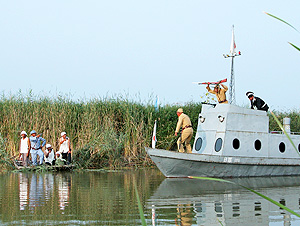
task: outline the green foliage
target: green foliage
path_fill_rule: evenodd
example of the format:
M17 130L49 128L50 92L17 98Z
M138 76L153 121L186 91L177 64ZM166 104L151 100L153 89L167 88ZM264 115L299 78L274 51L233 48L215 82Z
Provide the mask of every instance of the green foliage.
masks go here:
M33 128L39 133L43 133L43 137L53 146L54 150L58 150L59 145L58 140L62 131L66 131L71 140L73 162L78 163L79 167L84 168L104 167L115 168L130 166L143 166L153 164L143 148L150 145L155 118L158 119L158 148L169 149L176 144L176 137L174 137L174 133L177 121L177 117L176 112L179 107L183 107L185 112L190 116L194 130L196 133L197 120L201 107L201 103L188 103L183 106L171 105L161 106L159 111L155 111L153 103L143 103L129 100L120 96L112 98L95 98L88 101L73 101L68 96L48 97L43 97L35 96L30 92L24 96L21 92L16 95L7 96L0 96L0 131L7 142L4 152L7 156L15 156L18 152L20 137L20 133L23 129L29 133Z
M0 132L0 171L5 168L13 168L13 165L11 159L10 159L8 154L5 148L5 142L6 144L5 138L4 140L2 136Z
M141 221L143 226L146 226L147 225L146 222L143 210L142 204L140 200L138 191L135 181L134 182L134 187L137 201L139 212Z
M300 153L299 153L297 148L296 147L294 143L283 127L282 125L276 116L272 111L270 111L271 115L272 115L276 122L279 126L280 128L289 140L292 145L294 148L297 154L300 156Z
M277 111L273 111L274 115L278 118L279 122L282 122L285 117L291 118L291 131L299 132L300 130L300 112L296 110L293 110L289 111L283 111L281 112ZM272 131L281 131L281 129L280 127L273 116L271 116L271 113L268 113L269 119L269 130Z
M29 133L33 129L39 133L43 133L43 137L53 146L54 150L58 150L58 140L62 131L66 131L71 140L73 163L78 164L79 168L98 168L105 167L112 168L148 166L152 164L143 147L151 145L151 140L154 122L157 118L157 148L172 150L176 149L176 140L179 138L174 136L175 129L178 119L176 112L180 106L191 119L195 137L198 121L198 116L201 110L201 103L197 102L190 102L183 105L167 105L160 107L159 111L155 111L154 105L150 103L144 104L119 97L115 98L96 98L89 101L73 101L66 97L60 96L55 98L43 97L35 97L30 92L27 96L20 94L13 96L6 97L4 96L0 97L0 142L0 164L5 164L6 168L12 165L9 157L17 155L20 141L20 133L23 129ZM291 131L300 131L300 114L296 111L289 112L275 112L280 121L286 116L292 118ZM279 131L280 129L274 118L270 115L270 131ZM194 140L190 141L193 145Z
M289 23L282 19L276 16L266 12L263 12L266 14L284 23L292 28L298 32L299 32L296 28ZM293 44L294 43L288 42L289 44L299 51L300 51L300 48Z

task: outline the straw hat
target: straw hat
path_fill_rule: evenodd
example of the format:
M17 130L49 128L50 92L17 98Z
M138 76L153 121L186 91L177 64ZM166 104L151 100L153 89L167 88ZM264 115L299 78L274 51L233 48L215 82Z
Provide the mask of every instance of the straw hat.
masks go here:
M176 111L179 113L183 113L183 110L184 109L180 108Z

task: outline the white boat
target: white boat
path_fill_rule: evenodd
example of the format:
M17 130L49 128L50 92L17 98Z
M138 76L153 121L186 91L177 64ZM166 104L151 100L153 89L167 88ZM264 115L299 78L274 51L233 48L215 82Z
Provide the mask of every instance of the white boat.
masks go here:
M199 115L196 135L192 153L182 153L171 151L152 148L145 148L148 154L163 174L167 177L183 177L194 176L217 177L240 177L300 175L300 157L298 152L300 151L300 136L290 132L288 122L285 126L298 150L295 149L285 134L278 132L269 132L269 117L265 111L255 110L228 104L219 104L215 106L206 104L203 104L201 113Z
M177 221L182 223L176 225L207 225L211 226L230 225L276 225L291 225L299 225L299 218L294 216L263 198L239 186L232 184L206 180L200 180L184 178L166 178L159 186L146 202L146 208L151 210L156 214L153 216L155 223L157 220L157 225L170 225L175 216ZM300 177L295 177L283 176L285 177L233 178L227 180L245 186L263 194L299 213L300 201L300 196L299 192L300 186Z

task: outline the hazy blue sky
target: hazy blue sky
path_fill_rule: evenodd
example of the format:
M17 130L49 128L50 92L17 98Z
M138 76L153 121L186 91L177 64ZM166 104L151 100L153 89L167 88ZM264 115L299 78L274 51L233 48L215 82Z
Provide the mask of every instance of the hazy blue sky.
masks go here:
M238 105L249 104L244 92L250 90L263 99L273 108L278 109L300 108L299 88L300 66L300 53L288 45L288 40L300 46L300 34L278 21L264 14L263 11L277 15L300 29L300 1L262 1L255 0L245 1L157 0L146 1L136 0L90 0L28 1L2 0L0 4L0 57L1 91L15 93L20 89L25 93L32 89L35 94L55 95L59 93L71 93L75 98L104 96L123 93L149 100L148 96L159 95L161 103L184 103L188 101L198 101L205 92L205 87L191 83L197 81L213 81L230 77L230 60L222 58L224 53L229 53L231 37L231 26L235 24L235 35L237 47L243 54L235 60L236 90L236 97Z

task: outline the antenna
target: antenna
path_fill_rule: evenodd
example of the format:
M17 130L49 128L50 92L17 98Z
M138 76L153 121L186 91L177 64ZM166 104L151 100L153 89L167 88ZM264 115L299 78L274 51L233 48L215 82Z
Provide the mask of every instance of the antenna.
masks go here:
M239 50L237 54L236 51L236 47L234 33L234 24L232 27L232 37L230 50L230 54L223 54L224 58L230 58L232 59L231 64L231 75L229 91L229 103L231 104L235 104L235 86L234 69L234 58L241 55L241 53Z

